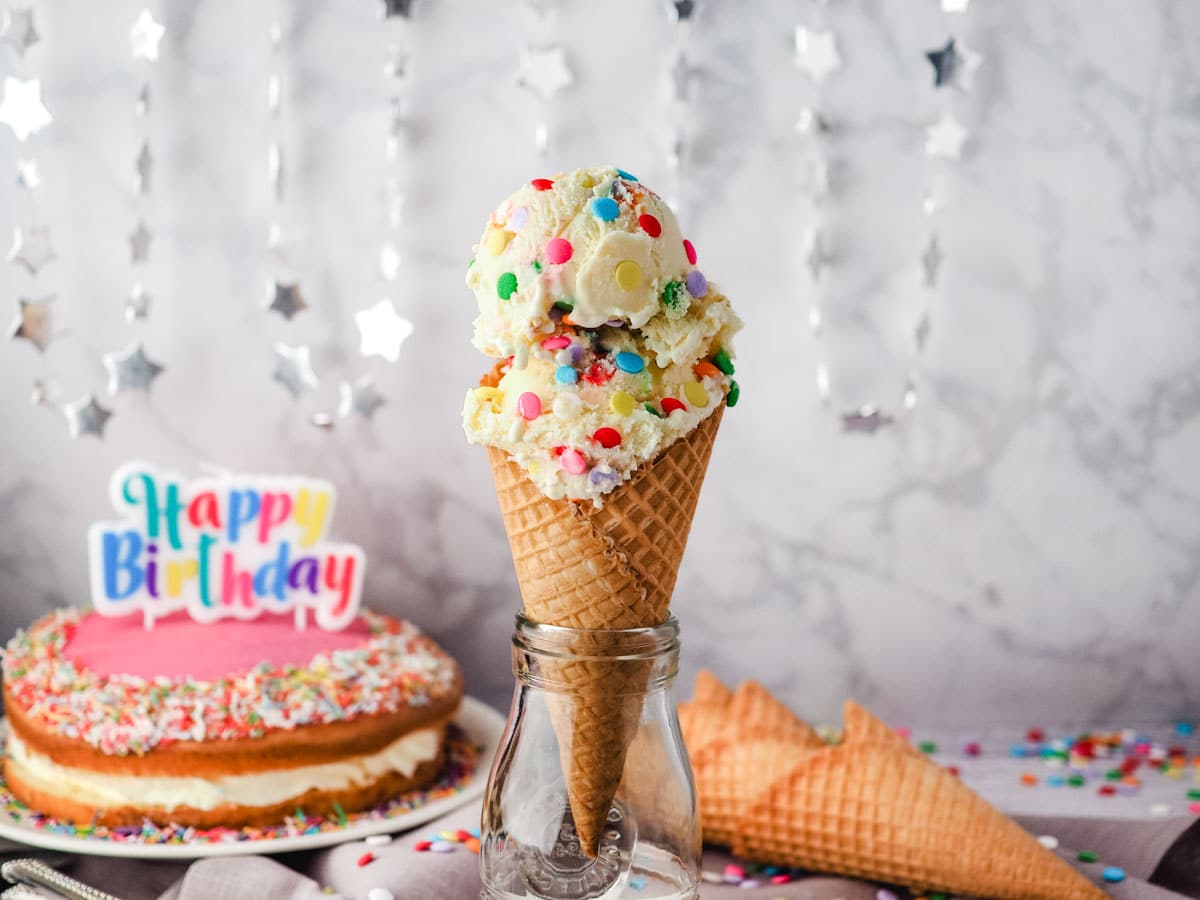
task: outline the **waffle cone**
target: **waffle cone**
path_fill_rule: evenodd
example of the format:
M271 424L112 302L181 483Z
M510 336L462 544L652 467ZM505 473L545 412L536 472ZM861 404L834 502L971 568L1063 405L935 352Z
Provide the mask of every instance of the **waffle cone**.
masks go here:
M603 657L606 652L604 631L659 626L665 620L722 411L723 406L606 497L603 505L547 498L501 449L487 449L527 617L539 623L602 633L580 636L577 657ZM551 697L550 708L576 831L584 854L595 857L607 816L623 774L625 757L639 718L650 665L593 658L546 663L555 670L547 673L567 690Z
M851 711L847 709L847 737L842 745L812 752L744 809L733 845L734 852L746 858L896 883L919 889L962 893L1008 900L1102 900L1105 894L946 771L920 754L897 748L898 737L859 707L852 719L868 724L871 735L887 730L887 738L862 737L853 732Z
M711 670L703 669L697 673L694 683L692 704L707 704L727 708L733 697L733 693Z
M729 721L739 728L753 729L791 741L802 748L815 749L826 746L826 742L810 726L776 698L760 683L754 680L748 680L740 685L734 693L728 707Z

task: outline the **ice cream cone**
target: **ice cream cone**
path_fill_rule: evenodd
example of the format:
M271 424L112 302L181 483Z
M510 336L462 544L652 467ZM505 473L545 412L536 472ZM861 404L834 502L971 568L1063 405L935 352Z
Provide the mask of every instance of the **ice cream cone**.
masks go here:
M605 660L605 631L657 626L664 622L723 409L719 406L707 419L604 498L604 505L547 498L501 449L487 448L527 617L539 623L596 632L579 638L578 656L594 658L554 663L556 680L571 687L550 706L572 813L583 853L594 857L624 769L625 755L638 721L649 667Z
M920 889L963 893L1012 900L1101 900L1105 895L1013 822L928 758L912 751L888 728L859 707L847 708L847 735L843 744L811 753L745 808L733 844L734 852L746 858L885 881Z
M727 707L733 697L733 693L711 670L703 669L697 673L694 683L692 704L708 704L721 707Z
M823 747L827 744L811 727L777 699L760 683L754 680L748 680L740 685L734 693L728 707L728 719L738 729L752 729L794 742L798 746L814 749Z

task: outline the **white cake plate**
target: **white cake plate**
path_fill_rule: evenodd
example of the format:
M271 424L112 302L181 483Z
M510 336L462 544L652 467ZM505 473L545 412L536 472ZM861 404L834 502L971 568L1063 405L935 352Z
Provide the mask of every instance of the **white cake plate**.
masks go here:
M418 803L410 809L396 810L384 818L350 814L345 825L310 833L298 833L280 837L250 837L238 839L238 832L231 832L229 840L187 841L176 843L148 843L74 834L69 826L58 830L13 818L9 812L0 810L0 839L31 846L78 854L145 859L182 859L291 852L341 844L373 835L404 831L438 818L479 798L483 794L492 760L498 748L505 725L505 717L476 698L465 697L456 720L472 742L480 746L476 770L455 794ZM9 798L7 787L0 778L0 793ZM0 734L7 725L0 718Z

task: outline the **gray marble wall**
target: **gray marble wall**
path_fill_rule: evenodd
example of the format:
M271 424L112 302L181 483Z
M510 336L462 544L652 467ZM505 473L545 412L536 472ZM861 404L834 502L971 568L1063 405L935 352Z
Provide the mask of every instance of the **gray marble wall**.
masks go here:
M43 41L22 57L0 44L0 75L40 78L54 124L22 145L0 125L0 228L48 223L58 256L35 280L16 265L0 265L0 305L54 292L58 334L43 355L22 339L0 342L0 629L7 632L46 607L85 599L84 527L107 514L107 474L132 455L194 473L203 465L324 475L342 489L335 533L368 548L368 601L418 620L465 660L474 694L502 703L510 686L506 637L518 597L483 452L465 445L458 420L462 394L485 365L468 343L473 310L462 269L489 208L522 180L580 164L613 161L675 196L705 272L733 298L748 324L739 345L743 403L726 418L677 591L686 675L707 664L732 679L757 676L810 716L830 720L851 694L898 721L938 723L1106 720L1121 723L1200 714L1200 193L1200 5L1179 0L977 0L951 17L933 0L808 3L699 0L686 36L658 2L565 0L544 18L515 3L415 0L412 19L380 22L373 3L155 2L167 32L157 64L133 61L127 35L140 3L31 0ZM354 314L388 297L416 326L396 363L360 356ZM114 413L103 438L70 439L62 413L28 402L35 378L52 378L67 402L94 390ZM793 61L793 27L818 15L837 33L844 64L817 94ZM561 44L577 82L544 104L513 83L521 47ZM140 340L165 370L149 394L106 395L101 355ZM934 91L924 54L953 33L985 58L971 92ZM819 152L831 159L829 196L813 209L809 139L795 132L796 117L818 99L836 125ZM154 302L145 321L127 323L122 310L133 277L126 238L141 212L156 238L141 274ZM320 386L295 401L272 377L274 343L309 344ZM925 127L950 107L970 133L960 161L940 164L925 155ZM387 401L371 421L336 416L339 382L370 374ZM396 282L380 277L389 174L405 198ZM289 322L264 310L264 285L273 277L297 277L310 307ZM805 229L818 220L831 234L831 262L814 288L804 261ZM839 412L877 402L897 421L872 433L844 432ZM936 288L925 294L918 261L932 225L946 257ZM268 183L266 155L277 134L288 178L279 212ZM137 198L132 164L146 132L155 162L151 193ZM685 42L691 67L684 105L672 101L668 65ZM406 141L389 164L390 90L400 90ZM31 196L7 174L25 157L39 160L44 184ZM389 43L407 48L408 68L398 87L381 73ZM924 353L912 353L912 328L927 300L931 321ZM283 74L279 123L267 113L268 74ZM274 217L284 224L283 262L263 242ZM813 378L822 359L830 366L830 404L821 404ZM685 135L677 185L666 158L678 127ZM807 317L814 301L825 309L824 340L813 339ZM153 101L143 124L133 104L147 76ZM921 201L940 177L939 213L926 218ZM905 415L899 396L911 369L917 405ZM277 60L268 38L274 18L284 25ZM545 120L550 146L539 158L534 131ZM334 413L334 429L313 427L313 413Z

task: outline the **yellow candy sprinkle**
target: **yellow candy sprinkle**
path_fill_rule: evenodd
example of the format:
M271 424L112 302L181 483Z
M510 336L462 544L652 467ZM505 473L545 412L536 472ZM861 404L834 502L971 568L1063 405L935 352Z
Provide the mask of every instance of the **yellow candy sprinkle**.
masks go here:
M626 416L631 415L637 405L634 397L629 393L622 391L616 391L610 399L610 406L613 411L619 415Z
M511 233L502 229L494 228L489 230L485 238L485 248L490 255L499 255L504 251L511 237Z
M497 411L500 403L503 401L503 393L500 389L495 387L482 386L475 389L475 393L479 403L490 402L493 411Z
M709 399L708 393L700 382L686 382L683 389L686 398L694 407L704 407L708 405Z
M616 265L614 272L614 278L619 287L627 291L632 291L641 284L642 272L638 264L630 260L625 260Z

